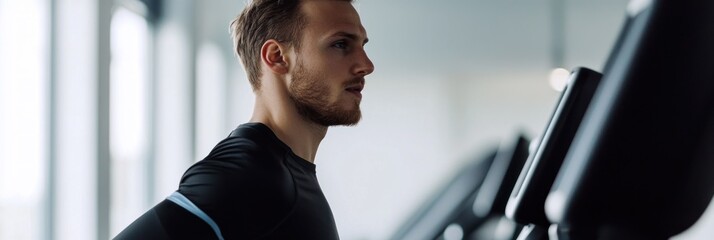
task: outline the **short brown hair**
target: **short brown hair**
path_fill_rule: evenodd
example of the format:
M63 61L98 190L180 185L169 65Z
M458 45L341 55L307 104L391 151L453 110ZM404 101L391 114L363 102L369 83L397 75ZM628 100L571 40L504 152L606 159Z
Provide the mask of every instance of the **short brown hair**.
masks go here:
M300 10L300 0L253 0L246 7L239 16L232 21L230 25L230 29L234 44L235 52L241 60L244 66L253 89L255 91L260 88L260 50L265 41L273 39L299 49L300 43L300 32L304 29L307 20L304 15ZM346 0L345 1L352 2L352 0Z

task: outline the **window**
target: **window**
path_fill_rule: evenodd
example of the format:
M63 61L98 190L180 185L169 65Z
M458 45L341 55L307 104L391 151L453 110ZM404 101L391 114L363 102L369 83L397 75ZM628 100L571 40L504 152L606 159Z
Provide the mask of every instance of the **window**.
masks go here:
M143 16L124 7L119 7L114 13L111 23L110 107L110 143L111 165L111 220L110 235L114 236L144 212L148 208L147 193L147 185L151 180L147 166L148 158L148 147L150 142L149 125L150 88L149 75L149 50L150 36L147 21Z
M48 9L48 1L38 0L15 1L11 0L0 0L0 64L0 239L44 239L42 228L45 229L45 190L48 142L48 61L49 32Z

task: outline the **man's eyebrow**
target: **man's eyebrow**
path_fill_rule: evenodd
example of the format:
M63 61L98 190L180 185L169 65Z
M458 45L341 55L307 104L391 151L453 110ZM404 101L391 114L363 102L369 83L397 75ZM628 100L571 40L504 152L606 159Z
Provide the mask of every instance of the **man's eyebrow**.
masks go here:
M356 34L351 33L342 31L335 33L334 36L339 36L348 38L354 41L356 41L361 38ZM363 45L367 43L369 40L368 38L364 38L362 45L363 43Z

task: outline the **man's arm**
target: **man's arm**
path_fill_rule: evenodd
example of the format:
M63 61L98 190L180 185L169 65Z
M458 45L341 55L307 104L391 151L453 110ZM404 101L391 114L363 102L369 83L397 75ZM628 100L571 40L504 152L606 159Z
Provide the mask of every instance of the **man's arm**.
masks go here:
M206 222L171 201L165 200L155 206L137 219L115 237L114 239L174 239L218 239L214 232Z

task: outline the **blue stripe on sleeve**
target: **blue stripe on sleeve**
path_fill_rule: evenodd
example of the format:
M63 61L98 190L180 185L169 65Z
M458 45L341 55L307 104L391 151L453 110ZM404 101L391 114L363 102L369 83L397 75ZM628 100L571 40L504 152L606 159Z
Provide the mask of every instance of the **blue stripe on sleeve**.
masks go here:
M222 235L218 226L210 217L187 198L179 192L173 192L170 196L165 199L173 202L195 215L200 218L208 224L213 230L217 236L219 240L223 240Z

